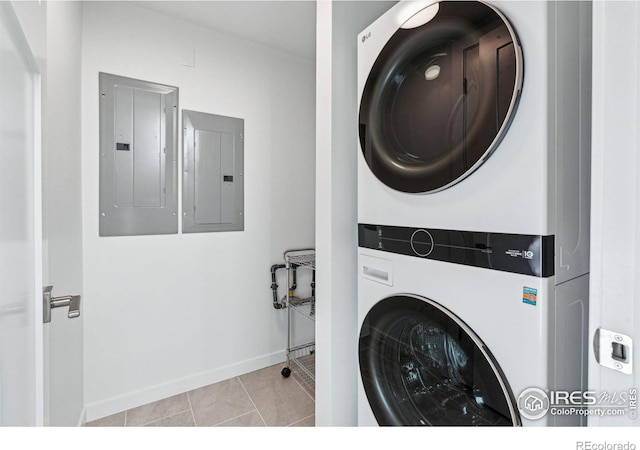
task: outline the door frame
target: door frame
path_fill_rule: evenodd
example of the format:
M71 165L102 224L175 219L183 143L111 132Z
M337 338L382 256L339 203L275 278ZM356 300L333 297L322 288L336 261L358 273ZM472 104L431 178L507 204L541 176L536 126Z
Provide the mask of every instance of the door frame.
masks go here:
M637 281L637 269L640 264L640 241L632 238L640 227L640 218L637 205L640 198L640 184L636 181L640 175L640 158L637 151L640 140L640 90L637 85L640 80L640 57L638 53L640 46L640 2L619 2L593 1L593 38L592 131L591 135L592 157L590 293L588 382L590 391L627 394L629 390L639 388L640 354L637 349L632 350L632 375L601 366L595 356L594 339L599 328L634 337L636 347L640 346L640 340L636 335L640 327L640 286ZM638 411L630 407L626 415L611 417L588 416L588 426L639 426Z

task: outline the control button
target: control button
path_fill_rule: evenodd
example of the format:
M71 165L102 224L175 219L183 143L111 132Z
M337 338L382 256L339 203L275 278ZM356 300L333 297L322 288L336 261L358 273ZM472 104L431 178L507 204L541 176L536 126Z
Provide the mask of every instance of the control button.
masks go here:
M411 245L412 249L417 256L426 257L432 252L434 247L434 243L432 235L426 230L422 229L418 229L412 234L411 239Z

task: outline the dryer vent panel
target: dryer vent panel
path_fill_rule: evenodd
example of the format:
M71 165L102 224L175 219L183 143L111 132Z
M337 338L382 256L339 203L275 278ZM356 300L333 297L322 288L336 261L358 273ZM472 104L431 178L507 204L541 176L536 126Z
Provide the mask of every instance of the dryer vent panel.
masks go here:
M188 233L199 232L240 231L244 230L243 199L243 159L244 119L235 118L192 111L183 110L183 146L184 150L183 171L183 232Z
M178 233L177 206L177 125L178 88L174 87L102 73L100 73L100 221L99 230L100 236L171 234Z

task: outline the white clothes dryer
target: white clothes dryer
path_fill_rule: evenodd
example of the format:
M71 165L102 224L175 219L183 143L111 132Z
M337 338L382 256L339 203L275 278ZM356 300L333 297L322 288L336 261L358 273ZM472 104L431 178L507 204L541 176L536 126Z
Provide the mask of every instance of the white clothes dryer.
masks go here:
M358 154L358 223L545 236L553 236L560 280L568 280L588 272L590 141L590 40L591 6L589 2L509 1L483 3L479 1L400 1L358 36L359 149Z
M580 392L586 388L588 304L590 129L590 37L591 5L587 2L437 2L429 1L400 1L358 36L359 157L358 164L359 301L360 351L359 423L363 425L480 425L485 424L540 425L585 423L583 415L535 414L551 406L541 393L560 391Z

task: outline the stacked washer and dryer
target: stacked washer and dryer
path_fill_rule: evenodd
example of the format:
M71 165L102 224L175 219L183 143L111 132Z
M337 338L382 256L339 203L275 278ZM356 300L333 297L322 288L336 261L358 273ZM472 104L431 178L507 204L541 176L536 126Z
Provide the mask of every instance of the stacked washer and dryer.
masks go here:
M358 164L358 290L359 352L358 425L579 425L587 423L581 415L552 413L548 403L550 391L580 392L586 389L588 294L590 132L590 43L591 5L586 2L509 1L492 3L456 1L400 1L358 36L359 159Z

